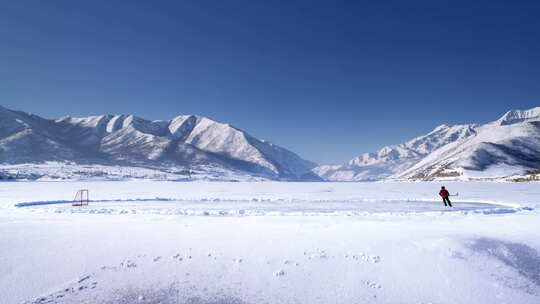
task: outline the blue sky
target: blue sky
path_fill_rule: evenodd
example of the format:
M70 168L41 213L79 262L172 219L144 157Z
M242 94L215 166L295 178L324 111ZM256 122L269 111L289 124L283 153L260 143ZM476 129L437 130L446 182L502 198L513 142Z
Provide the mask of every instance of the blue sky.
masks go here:
M0 105L26 111L50 118L66 115L83 116L107 113L130 113L149 119L168 119L180 114L199 114L234 125L256 136L286 147L306 158L321 163L341 163L363 152L370 152L385 145L399 143L430 131L437 125L489 121L497 118L510 108L525 109L540 105L540 1L175 1L0 1Z

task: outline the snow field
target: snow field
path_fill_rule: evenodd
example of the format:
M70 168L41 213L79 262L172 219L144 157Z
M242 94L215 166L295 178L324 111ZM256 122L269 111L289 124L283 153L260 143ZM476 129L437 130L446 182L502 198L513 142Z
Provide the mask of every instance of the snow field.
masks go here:
M482 183L445 183L451 193L460 192L455 210L444 209L435 196L440 185L435 183L205 183L124 182L60 183L0 183L0 269L1 303L505 303L539 303L540 243L539 198L536 184ZM180 210L264 210L259 216L240 215L188 216L168 212ZM87 209L57 203L69 199L80 188L89 188L91 199L106 201L90 203ZM328 216L324 213L339 208L360 212L354 216L345 213ZM111 213L69 212L79 210L111 209ZM19 202L48 202L57 204L14 206ZM512 212L483 212L503 209ZM117 210L136 210L122 214ZM282 212L268 216L272 210Z

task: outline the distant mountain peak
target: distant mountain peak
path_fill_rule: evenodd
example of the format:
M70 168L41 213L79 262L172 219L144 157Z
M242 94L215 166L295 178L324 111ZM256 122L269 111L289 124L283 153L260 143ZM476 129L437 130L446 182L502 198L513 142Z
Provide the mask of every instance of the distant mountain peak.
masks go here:
M288 150L258 139L228 124L215 121L203 116L193 115L181 115L167 121L150 121L130 114L120 115L105 114L86 117L64 116L54 120L47 120L21 112L17 112L2 108L5 118L0 118L0 163L16 163L52 161L65 161L102 164L118 164L134 166L149 166L166 169L171 166L186 168L219 168L271 178L300 179L320 179L310 171L315 165Z
M472 124L450 126L442 124L425 135L420 136L402 144L387 146L375 152L365 153L350 160L347 164L338 166L321 166L314 169L317 174L326 179L333 180L378 180L388 178L401 178L428 179L444 177L451 178L463 178L464 171L476 172L479 177L486 170L493 166L506 168L508 174L517 173L540 168L540 122L540 107L527 110L510 110L498 120L484 125ZM484 173L484 177L494 176L495 173ZM498 170L496 174L501 174L502 170ZM515 168L511 173L508 168Z
M536 107L528 110L511 110L504 114L500 119L495 122L501 125L507 125L520 122L532 120L540 120L540 107Z
M449 126L445 124L442 124L438 126L433 129L430 133L439 132L437 131L445 130L450 128Z

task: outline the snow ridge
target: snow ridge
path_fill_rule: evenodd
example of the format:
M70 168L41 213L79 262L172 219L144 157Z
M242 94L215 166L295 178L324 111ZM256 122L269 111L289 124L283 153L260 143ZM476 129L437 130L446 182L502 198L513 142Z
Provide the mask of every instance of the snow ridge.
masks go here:
M450 126L443 125L439 126L429 133L402 144L384 147L375 153L365 153L351 160L346 165L322 166L315 168L314 172L326 179L340 181L395 179L419 179L423 180L444 179L463 180L494 178L503 178L514 175L522 174L540 169L540 106L529 110L513 110L509 111L496 121L482 125L473 124Z
M376 180L388 177L414 165L433 151L449 143L467 138L475 134L475 125L464 125L450 126L442 125L437 127L429 133L411 140L402 144L384 147L378 151L373 153L365 153L351 160L346 165L330 166L321 166L313 170L324 178L330 180Z
M184 115L175 117L168 121L150 121L131 115L103 115L77 118L66 116L53 120L44 119L28 113L15 111L0 107L0 162L6 164L39 163L50 161L64 161L86 164L97 164L164 168L212 170L217 167L220 171L227 170L274 179L299 179L316 180L320 178L311 171L316 165L285 149L255 138L247 133L228 124L217 122L205 117L194 115Z
M532 121L536 120L536 121L540 120L540 107L536 107L528 110L511 110L504 114L500 119L495 122L501 125L507 125L520 122L527 121Z

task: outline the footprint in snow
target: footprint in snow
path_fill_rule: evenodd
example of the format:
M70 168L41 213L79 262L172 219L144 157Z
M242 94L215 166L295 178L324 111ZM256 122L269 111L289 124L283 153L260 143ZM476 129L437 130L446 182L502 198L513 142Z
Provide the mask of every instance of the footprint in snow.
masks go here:
M137 266L138 265L134 262L130 260L125 260L119 265L125 268L136 268Z
M370 261L373 263L379 263L381 260L379 256L370 256Z
M358 261L360 260L371 263L379 263L381 260L380 256L371 256L363 253L359 255L353 255L351 256L353 260ZM349 255L345 255L346 259L348 256Z
M375 289L381 289L382 287L382 285L369 281L363 281L364 284L370 288Z
M282 270L278 270L278 271L273 272L273 276L276 277L284 276L285 274L286 273Z
M310 257L309 255L309 259L315 258L322 259L327 259L329 258L327 254L324 252L319 252L321 253L312 254Z
M77 283L73 284L72 287L65 288L59 291L54 292L46 296L40 297L29 303L35 304L56 303L56 299L60 299L70 294L76 294L79 292L83 292L84 290L96 288L98 283L95 281L88 285L83 285L85 284L79 285L79 284L86 281L92 276L86 275L77 281Z
M90 279L91 276L89 275L87 275L83 277L78 280L77 283L79 283L79 284L89 279Z

